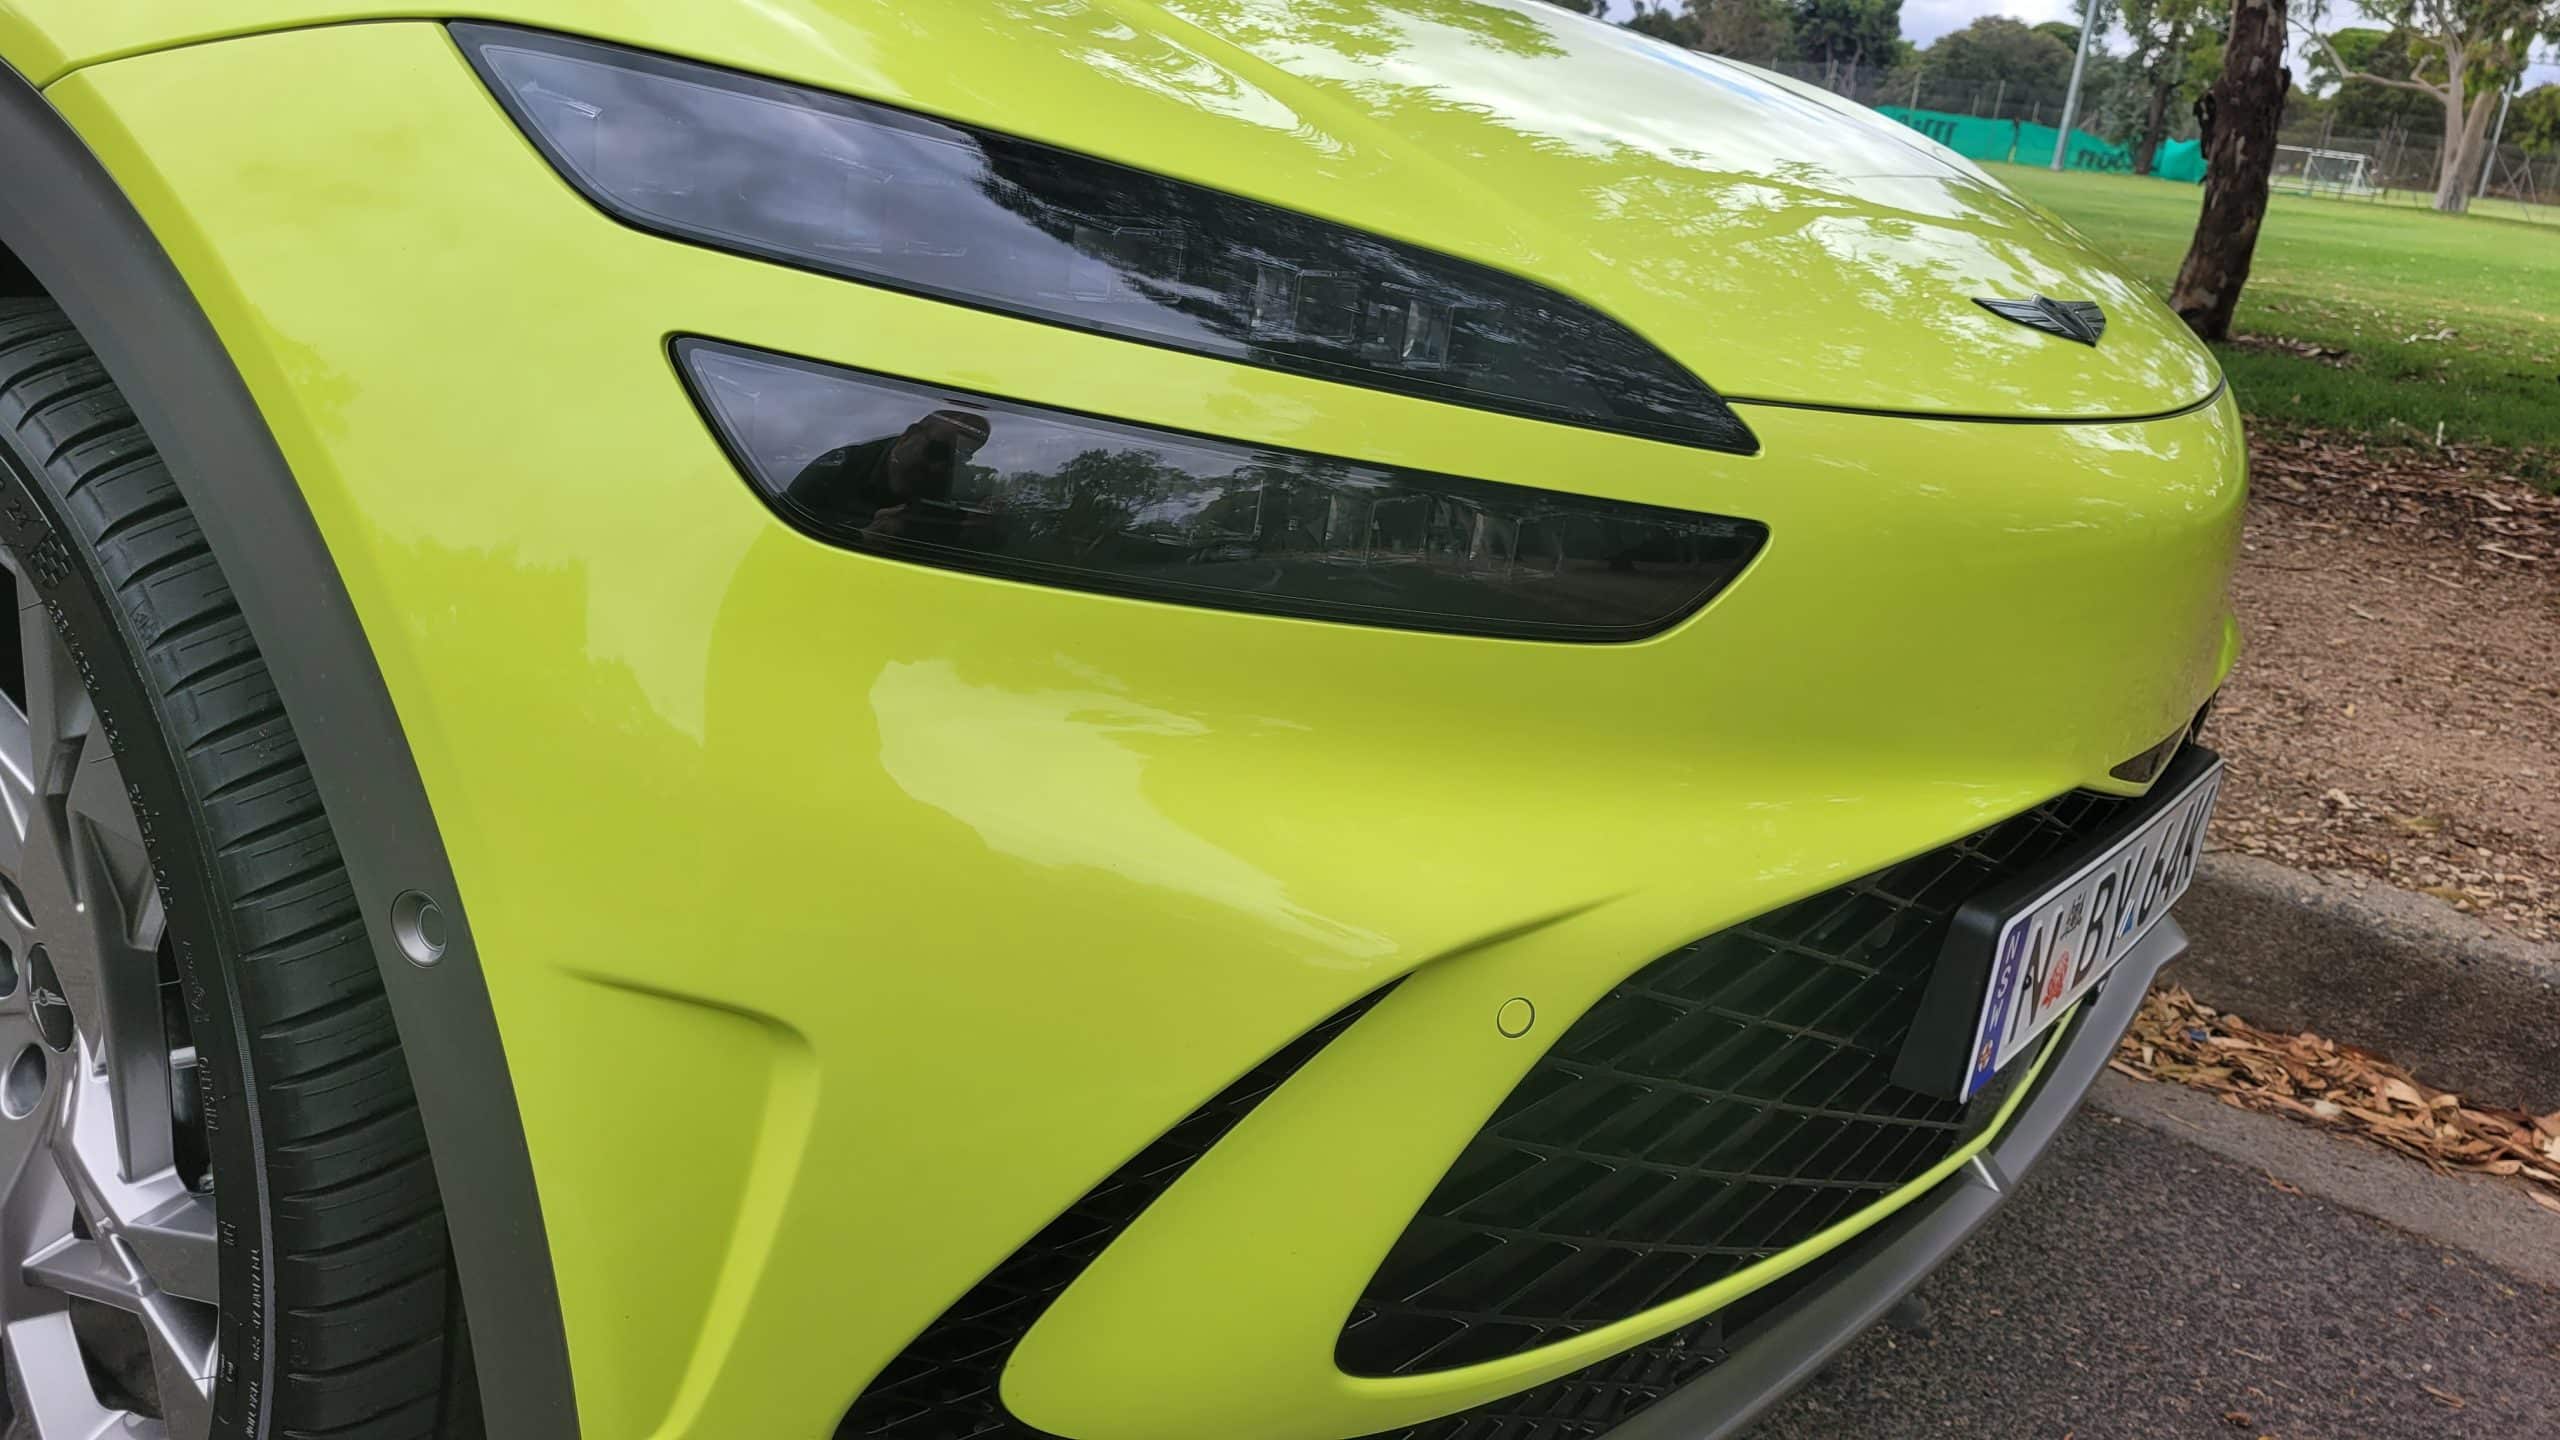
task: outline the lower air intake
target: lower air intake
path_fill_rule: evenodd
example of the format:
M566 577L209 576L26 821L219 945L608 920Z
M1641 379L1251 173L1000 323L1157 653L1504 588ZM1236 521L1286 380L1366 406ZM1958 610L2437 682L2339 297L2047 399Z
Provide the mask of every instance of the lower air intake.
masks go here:
M1695 1291L1815 1236L1909 1183L1963 1143L2000 1102L1996 1091L1963 1105L1893 1086L1890 1074L1957 907L1977 893L2101 829L2129 801L2074 793L1949 845L1688 945L1639 970L1588 1010L1523 1079L1466 1149L1386 1257L1339 1337L1337 1363L1352 1375L1387 1376L1442 1370L1526 1352ZM1636 1369L1674 1385L1711 1365L1719 1339L1684 1335L1646 1348ZM1481 1433L1565 1438L1587 1432L1554 1424ZM1592 1418L1633 1413L1612 1403L1576 1408ZM1651 1379L1622 1388L1638 1407ZM1414 1431L1458 1438L1475 1430Z

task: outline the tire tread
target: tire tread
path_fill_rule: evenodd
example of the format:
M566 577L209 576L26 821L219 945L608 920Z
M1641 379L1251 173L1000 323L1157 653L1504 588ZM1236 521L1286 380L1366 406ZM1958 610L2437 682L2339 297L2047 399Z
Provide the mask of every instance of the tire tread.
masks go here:
M445 1402L448 1272L441 1210L408 1071L356 902L309 771L259 650L192 513L126 402L71 325L48 300L0 300L0 439L41 474L95 562L190 792L187 818L202 829L217 891L245 953L233 955L255 1105L264 1134L273 1244L275 1380L267 1419L276 1437L362 1434L375 1440L422 1440L437 1433ZM299 1276L315 1293L291 1293Z

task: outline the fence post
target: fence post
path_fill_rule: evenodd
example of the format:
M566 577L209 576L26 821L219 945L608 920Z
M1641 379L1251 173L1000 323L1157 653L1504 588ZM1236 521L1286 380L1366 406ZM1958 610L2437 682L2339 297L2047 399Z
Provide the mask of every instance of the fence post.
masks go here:
M2475 198L2485 198L2489 187L2491 173L2495 170L2499 145L2502 141L2509 106L2516 91L2521 87L2522 78L2520 74L2503 89L2495 128L2489 140L2487 157L2484 163L2482 175Z
M1992 113L1992 118L1996 119L2000 117L2005 96L2005 75L1999 81Z

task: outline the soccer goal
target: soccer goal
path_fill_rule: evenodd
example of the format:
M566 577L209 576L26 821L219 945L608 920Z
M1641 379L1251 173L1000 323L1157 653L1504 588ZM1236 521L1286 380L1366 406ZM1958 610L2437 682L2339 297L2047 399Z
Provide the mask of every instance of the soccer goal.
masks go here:
M2270 185L2303 193L2368 197L2377 193L2371 178L2370 157L2361 152L2279 144L2276 149Z

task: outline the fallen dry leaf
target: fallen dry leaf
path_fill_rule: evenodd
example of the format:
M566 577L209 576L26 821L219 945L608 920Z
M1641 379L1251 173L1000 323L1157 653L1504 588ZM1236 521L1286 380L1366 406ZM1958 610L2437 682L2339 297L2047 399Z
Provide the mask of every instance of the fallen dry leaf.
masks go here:
M2346 349L2298 339L2248 334L2234 334L2228 341L2234 348L2284 353L2335 368L2344 369L2356 368L2360 363L2359 358ZM2264 310L2281 314L2277 306L2260 306Z
M2405 1069L2367 1052L2307 1032L2291 1035L2257 1029L2241 1017L2212 1010L2178 986L2163 986L2146 996L2110 1067L2137 1079L2176 1082L2218 1094L2226 1105L2280 1114L2350 1133L2443 1171L2514 1177L2535 1187L2527 1193L2546 1208L2560 1213L2560 1175L2544 1167L2560 1159L2560 1116L2468 1103L2459 1095L2427 1085ZM2286 1194L2302 1193L2269 1172L2268 1183Z

